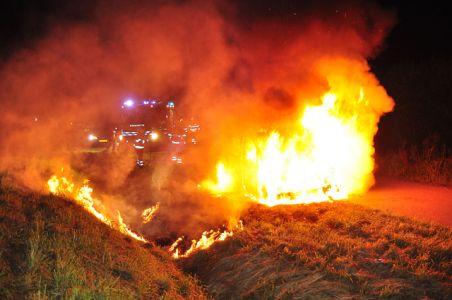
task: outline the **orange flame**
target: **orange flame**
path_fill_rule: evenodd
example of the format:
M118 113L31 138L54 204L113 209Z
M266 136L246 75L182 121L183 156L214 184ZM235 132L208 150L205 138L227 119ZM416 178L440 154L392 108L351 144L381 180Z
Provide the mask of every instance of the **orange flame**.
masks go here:
M179 244L184 238L183 236L181 237L180 237L172 244L168 250L171 253L173 253L173 257L177 259L177 258L181 257L179 255L179 250L180 249L176 248Z
M117 211L118 215L118 222L119 228L118 228L120 232L131 237L135 239L146 243L147 242L148 242L145 238L131 231L127 224L124 223L120 213L121 212Z
M177 259L183 257L187 257L197 251L207 249L212 246L215 242L220 241L224 241L229 237L234 235L233 230L227 231L229 230L222 231L218 230L214 231L213 229L209 231L204 231L200 239L198 240L192 240L192 243L189 249L185 251L182 255L177 247L184 238L185 237L179 237L170 247L167 251L172 252L173 258ZM240 222L234 228L238 230L243 230L243 225L242 221L238 221Z
M89 180L84 180L83 184L80 188L76 188L75 184L65 177L60 177L53 175L47 182L50 193L71 198L102 222L124 234L142 242L149 242L144 238L136 234L124 223L119 211L118 212L118 222L117 224L110 219L104 214L98 211L95 207L95 202L100 202L100 201L92 197L93 189L88 184Z
M393 104L392 100L370 75L366 73L363 77L368 83L373 102L366 98L364 88L353 85L347 78L336 75L329 83L333 86L320 98L320 105L307 105L301 113L298 122L292 125L290 133L282 134L276 130L271 131L264 137L247 137L242 158L224 159L217 166L217 183L207 180L200 185L216 195L227 192L240 191L254 201L269 206L284 204L297 204L346 199L351 195L363 193L373 184L374 155L373 140L380 115L392 109Z
M154 217L158 211L160 206L160 205L158 202L157 204L144 210L142 213L143 224L146 224L150 222Z
M305 110L300 121L301 130L286 140L280 136L278 132L273 132L264 142L250 143L247 157L256 171L258 182L258 202L271 206L282 204L293 204L317 202L335 199L346 199L350 193L360 192L362 188L362 182L368 174L372 172L373 166L372 156L373 150L370 143L358 130L356 126L356 120L353 116L349 118L338 114L337 98L335 94L326 93L320 106L308 106Z
M221 161L217 165L216 181L208 180L204 181L201 185L203 187L209 190L213 191L217 194L219 194L230 191L232 187L233 179L232 175L226 170L224 165Z

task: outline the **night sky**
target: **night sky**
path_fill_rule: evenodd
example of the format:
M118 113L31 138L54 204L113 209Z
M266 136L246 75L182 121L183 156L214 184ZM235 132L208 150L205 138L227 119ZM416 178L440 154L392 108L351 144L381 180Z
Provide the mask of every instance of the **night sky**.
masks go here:
M380 6L395 13L397 21L378 55L370 61L373 70L390 95L396 100L396 110L382 119L379 132L376 138L377 150L395 149L404 145L413 145L420 144L427 139L433 139L439 144L447 144L450 150L452 143L452 131L449 127L452 123L452 32L451 19L444 4L428 2L404 1L377 1ZM0 63L4 62L17 50L34 46L33 42L45 35L52 26L66 22L89 20L92 16L95 6L95 1L21 0L0 1ZM300 15L300 11L307 9L315 9L319 1L311 3L304 1L251 1L233 1L238 8L238 22L251 23L255 20L268 18L284 22L296 22ZM324 3L333 9L334 5L324 1L319 2ZM342 9L338 3L337 10Z

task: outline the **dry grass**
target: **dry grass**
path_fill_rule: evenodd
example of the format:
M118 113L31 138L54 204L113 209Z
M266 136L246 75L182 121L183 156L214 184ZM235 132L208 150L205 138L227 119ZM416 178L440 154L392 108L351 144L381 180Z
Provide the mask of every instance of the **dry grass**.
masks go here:
M452 232L450 228L417 222L407 218L394 216L345 202L336 202L271 208L254 205L242 216L246 228L224 242L219 242L206 251L199 252L179 262L187 272L199 276L211 295L219 299L452 299ZM16 191L0 183L0 299L205 299L203 291L192 277L182 274L164 251L153 245L144 245L119 234L90 216L71 201L52 196L44 196Z
M0 188L0 299L205 299L204 293L193 278L182 274L170 259L166 252L153 245L139 243L122 235L99 222L71 201L53 196L42 196L34 194L17 192L1 183Z
M401 299L451 299L452 259L452 234L451 229L430 224L416 222L407 218L388 215L378 211L347 203L324 203L318 204L269 208L255 205L244 216L245 230L237 234L225 242L217 244L207 251L198 253L180 263L186 270L198 275L215 298L222 299L370 299L380 298Z
M452 186L452 158L445 147L439 147L433 142L426 141L420 146L405 147L401 148L395 153L389 153L377 157L378 172L382 175L419 182L440 185Z

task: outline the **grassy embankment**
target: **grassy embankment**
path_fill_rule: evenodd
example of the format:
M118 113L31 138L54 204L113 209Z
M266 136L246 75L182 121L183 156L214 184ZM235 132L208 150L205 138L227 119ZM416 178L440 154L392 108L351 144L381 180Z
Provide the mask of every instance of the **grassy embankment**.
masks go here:
M372 299L379 298L406 299L452 299L452 232L450 228L414 221L408 218L388 215L382 212L343 202L305 205L274 207L253 206L243 215L244 229L229 239L179 262L185 270L200 277L211 295L219 299L313 299L336 298ZM43 196L22 192L0 185L0 297L7 299L91 298L101 299L154 298L175 299L180 298L203 299L205 295L194 279L181 273L164 250L152 245L139 243L124 236L99 222L71 201L53 196Z
M393 299L452 299L452 229L429 224L417 222L407 218L388 215L382 212L347 203L337 202L295 206L283 206L270 208L254 205L243 217L245 229L222 243L218 243L206 251L200 252L180 262L186 271L197 274L212 295L219 299L329 299L333 298L362 299L388 298Z
M204 293L194 279L181 273L166 252L156 246L135 241L113 230L97 220L72 201L54 196L45 196L17 191L0 183L0 299L184 299L205 299Z

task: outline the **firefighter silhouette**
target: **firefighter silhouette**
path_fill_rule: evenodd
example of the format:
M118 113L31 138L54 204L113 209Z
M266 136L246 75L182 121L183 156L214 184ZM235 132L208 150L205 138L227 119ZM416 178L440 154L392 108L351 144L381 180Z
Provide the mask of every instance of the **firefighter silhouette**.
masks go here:
M119 128L115 128L113 131L112 136L112 141L110 147L110 152L115 153L117 153L119 150L119 145L122 138L122 135L120 130L117 129Z
M133 145L136 151L137 160L136 162L138 167L143 167L144 165L144 161L143 159L145 146L146 142L145 131L144 127L139 127L137 131L137 134Z

